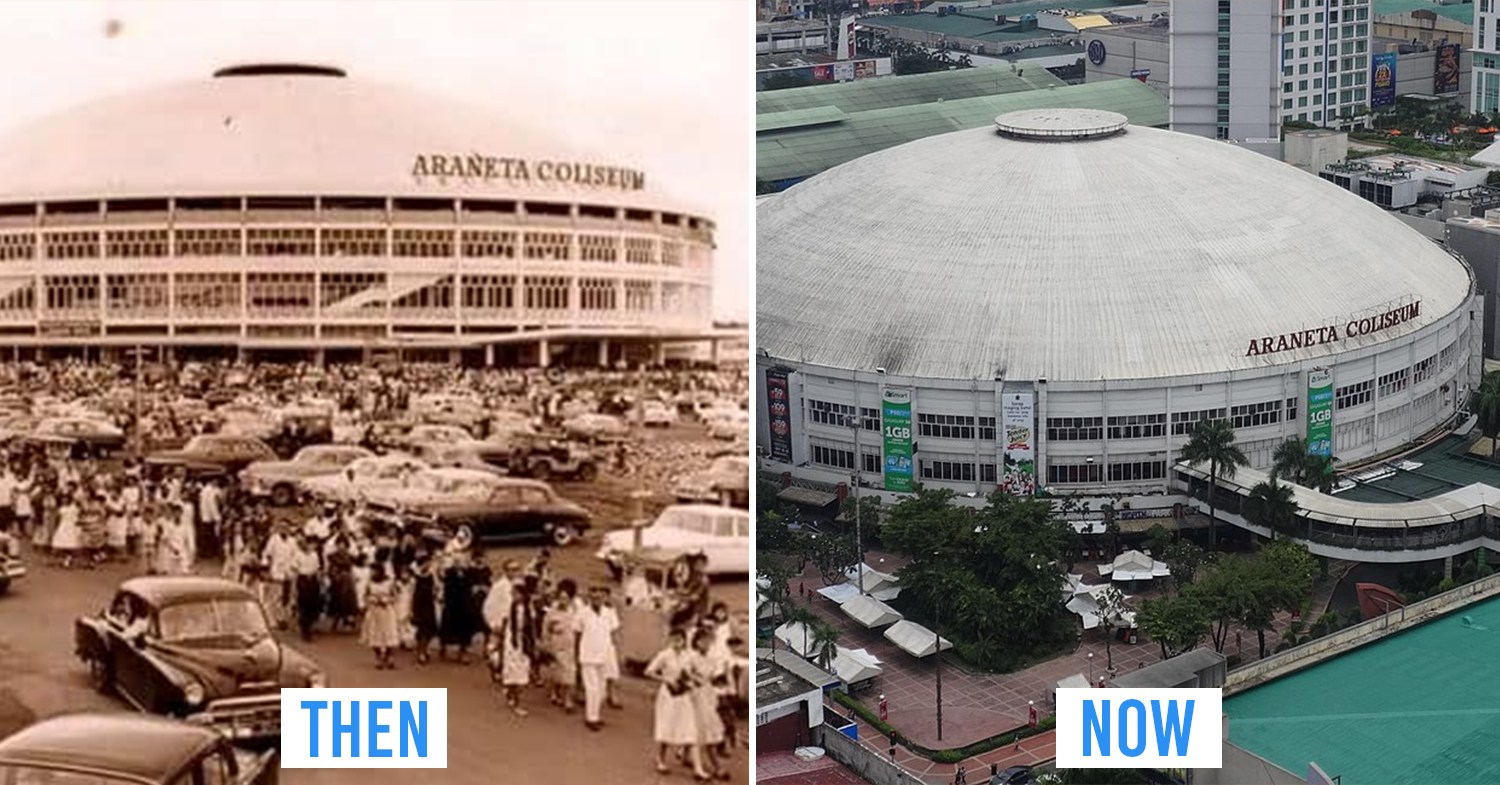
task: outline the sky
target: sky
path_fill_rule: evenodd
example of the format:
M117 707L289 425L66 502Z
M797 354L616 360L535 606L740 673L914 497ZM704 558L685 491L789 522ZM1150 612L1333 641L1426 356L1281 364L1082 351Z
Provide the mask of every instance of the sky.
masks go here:
M250 61L316 62L339 66L355 77L404 84L495 111L518 103L529 111L528 125L559 136L559 147L592 151L646 171L650 182L716 219L719 228L714 300L717 319L749 321L752 211L752 80L747 78L754 4L735 0L298 0L80 0L24 0L0 6L0 134L17 124L95 98L183 80L206 79L221 66Z

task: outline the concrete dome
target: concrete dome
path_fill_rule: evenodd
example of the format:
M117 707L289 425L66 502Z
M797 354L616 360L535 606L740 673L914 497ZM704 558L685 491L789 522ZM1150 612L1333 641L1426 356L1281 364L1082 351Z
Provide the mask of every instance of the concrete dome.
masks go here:
M559 199L633 208L683 210L676 200L657 192L648 172L644 191L579 186L533 177L524 182L502 178L416 177L414 171L417 155L479 156L628 168L633 164L606 151L569 150L555 138L527 126L523 110L498 118L469 106L399 86L346 77L337 68L295 64L251 64L222 69L213 77L96 100L28 124L0 138L0 201L182 196L300 195Z
M1153 378L1223 372L1327 357L1417 331L1467 303L1472 281L1463 264L1383 210L1334 185L1270 158L1210 139L1117 123L1103 113L1049 110L1002 116L995 127L935 136L862 157L799 184L757 206L757 344L775 358L928 378L1085 380ZM1345 329L1363 318L1376 329Z

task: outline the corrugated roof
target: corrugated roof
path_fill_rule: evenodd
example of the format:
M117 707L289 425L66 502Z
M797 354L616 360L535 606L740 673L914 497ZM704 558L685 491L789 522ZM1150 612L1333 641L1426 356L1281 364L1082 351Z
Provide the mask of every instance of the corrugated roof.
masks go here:
M1472 3L1456 4L1439 4L1430 0L1374 0L1372 4L1374 15L1399 14L1417 10L1430 10L1443 17L1472 26L1473 22L1474 7Z
M1019 75L1007 66L991 66L921 74L861 79L849 82L757 92L757 114L768 114L823 107L834 107L849 113L934 102L1004 94L1061 86L1066 84L1042 67L1029 68L1021 67Z
M844 120L847 116L841 109L829 106L757 115L757 133L769 131L820 125Z
M1045 10L1104 11L1122 7L1145 4L1140 0L1038 0L1034 2L1016 2L941 16L931 13L862 18L861 24L872 26L889 26L994 41L1020 40L1047 37L1055 32L1034 27L1024 31L1013 21L1024 14L1034 14ZM1009 21L1004 25L995 25L994 15L1005 14Z
M864 155L937 134L992 125L996 115L1023 109L1058 108L1084 108L1108 110L1124 114L1134 126L1165 126L1169 119L1167 99L1137 80L1114 80L1104 82L924 104L849 114L843 122L759 133L757 137L757 179L776 182L806 178Z

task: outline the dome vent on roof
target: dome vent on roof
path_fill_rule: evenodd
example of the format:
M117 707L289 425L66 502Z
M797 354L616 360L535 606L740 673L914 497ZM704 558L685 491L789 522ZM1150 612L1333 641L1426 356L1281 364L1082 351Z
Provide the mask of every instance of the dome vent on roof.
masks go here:
M1011 138L1047 141L1062 141L1091 139L1111 136L1124 130L1129 122L1125 115L1108 111L1072 108L1038 109L1017 111L998 116L995 121L998 133Z
M214 72L214 78L268 76L312 76L342 78L348 76L344 70L336 67L312 64L294 63L251 63L225 67Z

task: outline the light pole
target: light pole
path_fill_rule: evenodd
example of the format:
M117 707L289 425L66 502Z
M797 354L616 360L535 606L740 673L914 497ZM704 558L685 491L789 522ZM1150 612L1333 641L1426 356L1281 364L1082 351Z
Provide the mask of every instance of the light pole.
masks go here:
M851 425L854 441L854 455L855 473L851 475L854 487L854 499L856 531L856 545L858 560L856 568L857 574L857 584L860 594L864 595L863 582L864 566L865 558L862 543L861 518L859 490L861 484L862 462L862 457L860 449L860 432L862 428L861 418L856 404L856 413Z
M1094 652L1088 652L1087 657L1089 668L1089 683L1091 687L1094 683L1093 674L1093 664Z
M940 616L940 607L935 603L934 612L934 625L936 668L936 705L937 737L940 742L942 738L942 698Z

